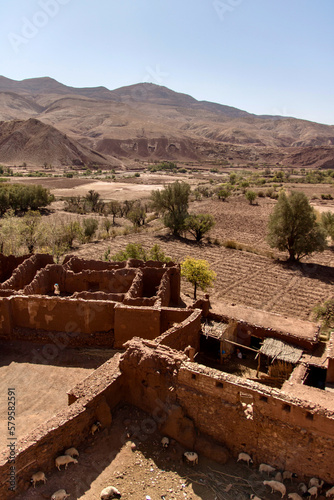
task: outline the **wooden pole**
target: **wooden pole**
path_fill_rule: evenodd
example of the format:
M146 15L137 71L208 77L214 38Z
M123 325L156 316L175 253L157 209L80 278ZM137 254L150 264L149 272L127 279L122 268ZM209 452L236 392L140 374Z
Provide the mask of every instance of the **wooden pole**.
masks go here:
M260 369L261 355L259 351L258 359L257 370L256 376L258 379Z

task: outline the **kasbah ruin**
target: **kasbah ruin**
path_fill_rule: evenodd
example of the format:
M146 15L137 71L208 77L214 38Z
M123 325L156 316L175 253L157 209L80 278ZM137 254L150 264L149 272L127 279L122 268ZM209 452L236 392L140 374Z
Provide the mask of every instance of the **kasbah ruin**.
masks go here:
M180 291L180 266L173 263L133 260L116 263L82 259L68 255L62 264L55 264L49 255L36 254L21 257L1 256L0 341L24 341L44 343L44 348L35 352L37 363L50 364L61 348L107 348L121 350L68 392L68 406L16 442L16 492L11 491L8 485L12 465L8 451L3 452L0 465L0 498L6 500L31 488L30 477L39 470L48 474L55 468L54 459L70 446L81 449L96 422L106 433L112 424L114 410L124 405L131 405L152 417L160 433L189 450L223 463L229 458L236 460L240 452L249 453L257 469L260 463L272 464L277 470L292 470L303 481L315 475L330 484L334 482L333 454L334 436L334 407L330 392L334 382L334 337L327 343L321 343L318 324L268 313L262 315L256 309L227 305L224 314L217 314L211 309L209 295L181 308ZM224 366L234 355L237 347L254 366L253 377L244 377L224 372ZM201 361L214 350L220 353L221 370L206 366Z

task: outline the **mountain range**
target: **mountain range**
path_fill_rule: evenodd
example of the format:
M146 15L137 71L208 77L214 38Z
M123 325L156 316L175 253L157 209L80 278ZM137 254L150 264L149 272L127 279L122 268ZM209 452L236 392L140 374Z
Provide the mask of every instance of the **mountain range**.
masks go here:
M46 162L55 165L81 164L111 166L132 164L134 160L152 161L167 160L205 162L205 161L229 163L235 165L266 164L270 165L309 166L316 168L334 168L334 127L299 119L279 116L258 116L236 108L206 101L199 101L190 96L150 83L143 83L110 90L104 87L88 88L75 88L64 85L51 78L36 78L17 81L0 76L0 164L19 164L23 162L38 166Z

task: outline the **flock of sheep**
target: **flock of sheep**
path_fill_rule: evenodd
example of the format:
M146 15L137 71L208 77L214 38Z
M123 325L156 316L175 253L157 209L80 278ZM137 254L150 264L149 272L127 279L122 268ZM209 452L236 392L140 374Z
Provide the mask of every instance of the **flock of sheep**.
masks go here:
M263 463L259 465L259 472L274 475L273 479L264 480L263 485L271 487L271 493L279 492L282 499L286 494L286 487L284 483L285 480L292 480L297 477L297 474L287 471L280 472L270 465ZM295 492L287 494L290 500L303 500L302 497L317 498L324 485L324 482L314 477L309 480L308 486L304 483L298 483L298 489L300 494ZM72 447L64 451L64 455L58 456L55 460L56 467L60 471L63 464L66 470L69 463L78 463L79 452L76 448ZM117 499L121 498L121 494L118 489L113 486L107 486L100 492L100 500L106 500ZM189 464L193 465L198 465L198 456L197 452L187 451L183 455L183 459ZM46 483L47 479L44 472L40 471L32 475L31 481L34 488L38 482ZM70 496L65 489L60 489L51 495L51 500L65 500ZM251 456L245 452L241 452L238 456L237 462L245 462L249 467L253 462ZM101 425L100 422L95 422L91 427L91 435L100 430ZM330 498L334 499L334 485L326 491L326 498ZM161 439L161 444L163 448L168 448L170 441L166 436ZM256 495L251 493L250 500L262 500Z
M69 463L78 463L78 459L74 457L79 457L79 453L77 449L72 447L64 451L64 455L58 456L55 460L55 465L60 472L61 466L64 465L66 470ZM118 489L113 486L107 486L101 491L100 496L100 500L106 500L117 499L121 498L121 494ZM32 475L31 481L35 489L37 483L42 481L45 485L47 479L43 471L40 471ZM60 489L51 495L51 500L65 500L70 496L65 489ZM100 422L95 422L91 427L91 434L93 435L99 430L101 426Z
M263 463L259 465L259 472L263 473L267 473L268 476L275 473L274 479L270 480L263 480L263 485L271 487L271 493L278 492L280 493L282 499L286 494L286 487L283 480L290 480L292 484L292 479L297 477L297 474L287 471L279 472L281 471L276 471L275 467ZM324 485L324 481L314 477L309 480L308 486L304 483L298 483L298 489L301 494L297 493L289 493L287 497L291 500L303 500L303 498L317 498ZM241 452L238 456L237 462L241 461L246 462L248 466L254 462L248 453ZM326 491L326 498L334 498L334 486ZM262 500L257 496L254 494L250 495L251 500Z

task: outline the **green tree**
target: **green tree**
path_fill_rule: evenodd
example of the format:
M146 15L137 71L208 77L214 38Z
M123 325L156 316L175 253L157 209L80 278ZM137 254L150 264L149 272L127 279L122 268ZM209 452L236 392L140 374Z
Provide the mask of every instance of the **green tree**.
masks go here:
M109 213L113 216L113 220L112 222L114 226L115 224L115 217L119 215L121 215L120 206L120 202L113 200L108 204L108 209Z
M85 218L83 221L83 234L85 241L91 241L92 238L96 232L98 228L98 222L96 219L92 218Z
M268 228L267 241L272 248L276 248L281 251L287 250L289 254L289 261L298 261L303 257L315 252L322 252L326 247L326 236L324 231L316 221L316 215L306 196L303 192L292 192L288 198L284 192L280 195L277 203L269 219Z
M178 181L167 186L162 190L152 191L151 196L152 208L158 212L163 213L165 226L172 230L174 235L179 235L184 228L184 222L188 214L188 210L190 190L190 185L184 182L178 182Z
M152 260L162 262L170 262L171 260L171 258L165 255L164 251L162 250L158 244L155 244L149 251L148 258L149 256L149 260Z
M325 231L328 236L330 236L333 241L334 241L334 214L328 211L329 212L323 212L321 215L321 224Z
M146 261L147 260L147 254L141 244L132 243L128 243L125 249L125 250L117 252L116 254L109 256L108 254L108 259L106 260L115 261L125 261L129 259L138 259Z
M200 242L205 234L214 227L215 223L214 217L210 214L200 214L196 215L192 215L188 216L185 220L185 230L189 231L195 238L197 242Z
M145 208L141 203L140 201L135 203L134 203L132 207L126 216L133 224L135 227L139 227L140 225L144 225L146 217L146 213Z
M194 287L194 299L196 299L197 291L197 286L204 291L206 291L208 287L212 286L213 283L216 277L216 273L210 269L209 264L206 260L196 259L188 257L181 263L181 276L185 277Z
M41 221L41 214L37 211L30 211L25 214L22 220L21 235L23 242L27 247L29 253L33 253L38 243L38 236L39 238L38 228Z
M257 197L257 193L255 191L249 190L247 192L246 190L245 196L247 200L252 205L256 199Z

